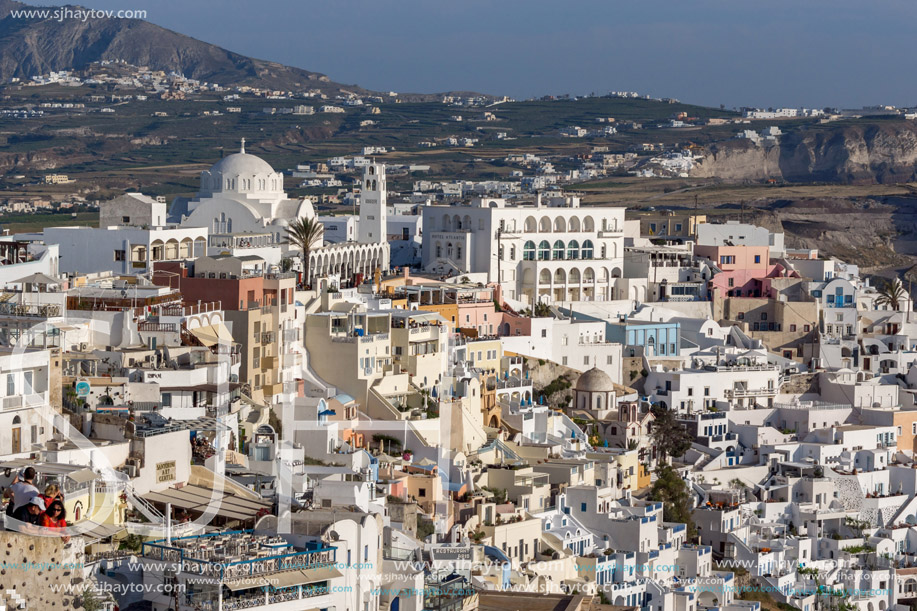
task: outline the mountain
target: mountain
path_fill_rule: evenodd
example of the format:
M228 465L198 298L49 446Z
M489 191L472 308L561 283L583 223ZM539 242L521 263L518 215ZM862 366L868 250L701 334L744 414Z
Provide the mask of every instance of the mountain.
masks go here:
M0 80L8 82L11 77L25 78L58 70L79 69L99 60L123 60L130 64L180 73L187 77L225 85L245 85L283 90L320 89L325 92L350 91L360 93L366 90L332 82L323 74L245 56L138 19L66 19L13 17L10 11L45 9L53 10L60 7L37 7L10 0L0 0ZM67 6L75 11L81 7Z

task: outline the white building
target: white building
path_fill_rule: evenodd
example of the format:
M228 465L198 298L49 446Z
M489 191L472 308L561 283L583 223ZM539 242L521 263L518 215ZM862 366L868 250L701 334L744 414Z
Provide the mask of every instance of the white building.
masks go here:
M568 196L555 198L539 198L535 204L510 206L504 199L476 198L471 203L446 206L427 206L423 208L423 225L425 229L422 259L424 269L445 274L483 273L488 281L503 283L506 297L531 304L541 300L556 302L618 299L623 288L616 280L622 277L624 242L624 208L579 208L579 198Z

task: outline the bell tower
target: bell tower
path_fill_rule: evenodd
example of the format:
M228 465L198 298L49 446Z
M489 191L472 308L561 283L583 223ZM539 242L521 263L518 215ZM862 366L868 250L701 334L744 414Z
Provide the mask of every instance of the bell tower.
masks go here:
M364 169L360 200L360 214L358 230L358 242L363 243L387 243L387 211L385 165L372 162Z

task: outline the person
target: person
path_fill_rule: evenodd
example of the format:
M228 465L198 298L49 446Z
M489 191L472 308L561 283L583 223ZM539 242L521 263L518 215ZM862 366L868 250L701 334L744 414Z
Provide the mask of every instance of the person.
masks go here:
M43 500L40 495L35 494L27 504L14 511L12 518L24 524L21 528L14 528L14 530L20 530L23 532L32 532L31 526L40 526L42 523L42 515L46 508ZM20 526L18 523L14 526Z
M46 487L42 497L45 502L46 506L49 506L51 502L57 499L63 500L63 496L58 485L52 483Z
M20 509L29 503L34 497L39 496L38 488L34 485L34 481L37 474L35 469L30 466L23 470L5 494L12 499L8 508L8 515L13 515Z
M64 529L67 527L66 518L66 512L62 500L56 499L49 503L46 510L41 516L42 520L40 525L46 528L57 528ZM70 537L65 535L62 538L64 543L69 543Z

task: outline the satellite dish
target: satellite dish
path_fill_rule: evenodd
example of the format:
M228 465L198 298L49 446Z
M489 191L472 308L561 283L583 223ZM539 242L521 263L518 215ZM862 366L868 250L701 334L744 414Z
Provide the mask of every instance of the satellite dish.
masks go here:
M328 533L330 541L338 541L339 539L339 535L336 531L332 530Z

